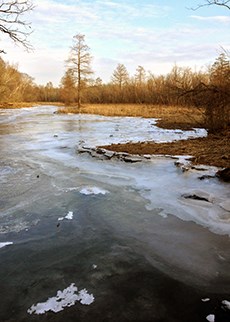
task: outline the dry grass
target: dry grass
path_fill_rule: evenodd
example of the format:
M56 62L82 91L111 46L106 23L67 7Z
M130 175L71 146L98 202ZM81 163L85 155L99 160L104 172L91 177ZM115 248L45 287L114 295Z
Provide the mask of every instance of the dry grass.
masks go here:
M193 139L176 141L169 143L142 142L138 143L115 144L108 146L103 146L103 148L114 151L121 152L126 152L132 154L137 154L142 155L146 154L169 155L189 155L194 156L192 160L193 164L199 164L215 166L219 167L228 168L230 164L230 147L229 143L230 137L230 131L226 131L226 132L219 135L215 135L211 134L206 137Z
M76 113L95 114L109 116L137 116L147 118L159 118L159 126L166 128L183 128L185 129L193 127L198 127L203 126L203 110L192 107L171 106L157 105L150 105L128 104L88 104L81 107L79 111L76 106L71 106L60 108L58 112L61 113Z

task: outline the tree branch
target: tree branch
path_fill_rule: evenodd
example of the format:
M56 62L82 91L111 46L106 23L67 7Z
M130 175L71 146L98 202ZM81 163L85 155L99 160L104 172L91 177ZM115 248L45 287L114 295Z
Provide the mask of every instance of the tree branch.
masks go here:
M22 18L24 14L29 12L34 9L34 4L33 6L32 0L28 0L20 1L21 0L5 1L3 0L0 6L0 32L1 32L9 36L11 40L17 44L22 45L25 49L29 51L33 48L27 39L30 34L32 33L30 23L26 22ZM0 54L4 52L4 50L0 50Z
M191 8L189 8L195 11L198 10L198 9L203 7L210 6L214 5L224 7L230 10L230 0L206 0L206 3L198 5L197 7Z

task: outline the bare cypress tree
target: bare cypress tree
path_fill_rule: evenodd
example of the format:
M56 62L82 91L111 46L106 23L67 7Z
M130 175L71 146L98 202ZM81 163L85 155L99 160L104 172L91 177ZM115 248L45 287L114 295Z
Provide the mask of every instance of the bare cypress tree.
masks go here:
M135 80L138 85L143 85L145 83L146 79L146 72L144 68L145 67L143 67L139 65L136 69Z
M90 65L92 60L92 57L89 52L90 48L86 45L85 40L85 35L79 34L78 34L73 37L73 45L71 48L70 53L68 61L67 59L68 68L72 73L74 76L75 81L77 86L77 105L79 110L81 106L82 94L82 90L89 80L89 77L93 72Z
M118 85L120 90L121 90L124 85L128 83L129 77L128 71L127 70L124 64L121 64L119 63L114 71L111 79L113 84L114 84Z
M33 10L34 6L31 0L15 0L7 1L3 0L0 4L0 32L1 32L9 36L11 40L12 40L16 43L21 45L28 50L32 49L32 47L28 41L27 42L27 37L31 34L31 30L30 23L29 23L22 19L24 14ZM0 53L5 53L4 49L0 49Z

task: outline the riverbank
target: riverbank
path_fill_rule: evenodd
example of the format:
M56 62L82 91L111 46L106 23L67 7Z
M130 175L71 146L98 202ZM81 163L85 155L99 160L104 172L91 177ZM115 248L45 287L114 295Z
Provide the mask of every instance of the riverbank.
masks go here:
M106 149L111 150L118 152L126 152L130 154L135 154L142 155L146 154L181 155L189 155L193 156L192 161L193 164L200 164L213 166L225 168L229 167L230 163L230 131L227 131L223 134L215 135L211 134L206 137L202 138L191 139L185 140L176 141L169 143L142 142L138 143L116 144L101 147Z
M195 164L201 164L220 167L223 168L229 167L230 161L230 147L229 143L230 139L230 130L216 134L210 134L205 138L200 138L187 140L183 140L170 143L163 143L147 142L120 144L115 144L102 147L104 148L118 152L126 152L132 154L137 154L141 155L146 154L189 155L193 156L192 162ZM192 107L145 105L117 104L104 105L102 104L94 104L90 105L81 106L81 113L99 114L107 116L136 116L148 118L158 118L157 124L160 128L171 129L191 130L193 128L197 128L204 127L204 110ZM59 109L59 113L76 113L76 107L67 107Z
M179 155L193 155L192 163L197 164L201 164L225 168L230 166L230 129L217 134L210 134L205 138L200 138L187 140L183 140L170 143L164 143L146 142L122 144L106 146L107 150L113 150L117 152L127 152L131 154L156 154ZM89 104L83 105L79 111L76 106L63 107L61 103L43 103L46 105L55 105L59 106L58 113L63 113L67 114L71 113L75 114L79 113L86 114L95 114L107 116L131 116L149 118L158 118L157 126L166 129L177 129L188 130L195 128L204 127L204 110L192 107L171 106L135 104ZM1 108L15 108L35 106L39 103L10 103L4 104L0 106Z

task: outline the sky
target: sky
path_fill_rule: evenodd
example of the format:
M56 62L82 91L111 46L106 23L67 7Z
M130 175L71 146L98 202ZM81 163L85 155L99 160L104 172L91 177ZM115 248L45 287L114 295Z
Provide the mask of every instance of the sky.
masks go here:
M94 78L100 77L105 83L109 82L114 71L119 63L124 64L131 76L135 75L136 69L139 65L144 67L146 71L156 75L167 74L175 64L182 67L190 67L194 70L204 70L211 64L220 53L222 48L230 51L230 11L226 8L215 6L203 7L196 10L191 10L206 1L204 0L90 0L33 0L36 8L22 19L31 22L32 33L28 39L33 47L33 51L27 52L21 47L16 45L8 38L0 33L0 47L8 53L2 54L2 58L12 64L17 64L19 71L26 73L32 77L37 84L45 85L48 81L58 87L66 69L65 62L69 55L70 49L73 43L73 36L77 34L85 34L85 42L90 48L90 52L93 57L91 66L94 72Z

